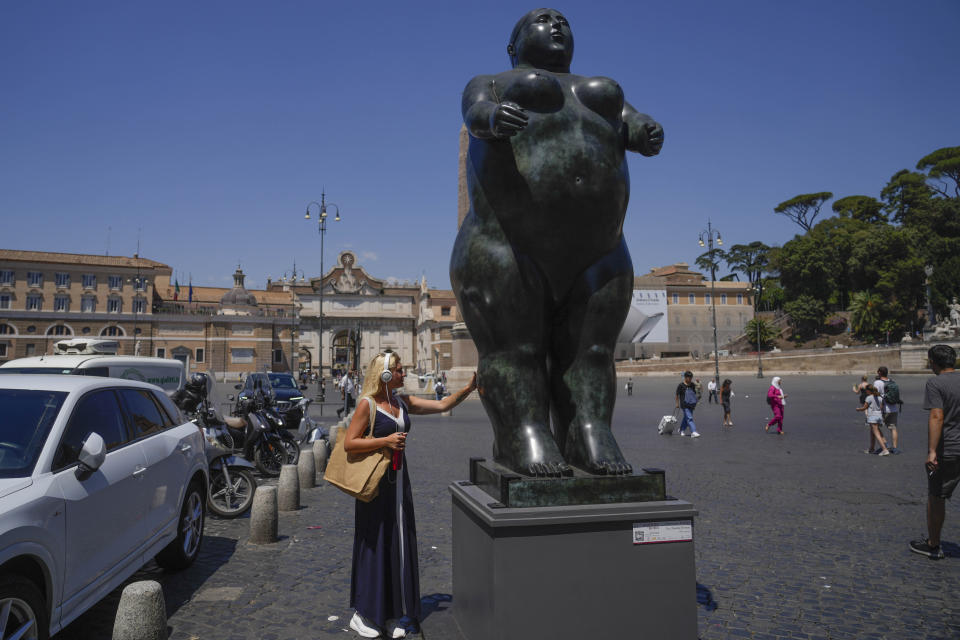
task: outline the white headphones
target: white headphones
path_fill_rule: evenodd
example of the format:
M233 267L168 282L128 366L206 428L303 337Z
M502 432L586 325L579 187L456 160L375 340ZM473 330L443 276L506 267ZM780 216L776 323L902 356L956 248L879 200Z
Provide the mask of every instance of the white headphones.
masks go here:
M393 379L393 375L389 369L390 357L392 355L392 351L388 350L383 353L384 363L383 370L380 375L380 379L384 384L388 383Z

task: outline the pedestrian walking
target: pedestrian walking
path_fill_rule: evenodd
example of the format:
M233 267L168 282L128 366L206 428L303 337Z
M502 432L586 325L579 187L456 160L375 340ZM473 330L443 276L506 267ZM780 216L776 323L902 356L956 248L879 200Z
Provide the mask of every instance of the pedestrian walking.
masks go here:
M350 628L363 637L403 638L408 631L400 619L406 616L412 621L411 626L419 626L421 614L416 528L412 496L405 456L407 437L411 427L410 414L423 415L448 411L461 402L476 388L476 374L462 390L439 401L401 394L405 373L398 354L389 352L375 356L370 364L363 391L363 398L344 436L343 447L349 453L363 453L389 448L393 453L393 462L380 480L377 496L368 502L355 501L355 527L350 594L350 607L356 610L349 623ZM369 427L371 410L376 412L371 437L364 437Z
M783 426L784 408L786 395L782 388L782 378L778 375L773 378L767 394L767 401L773 412L774 416L765 426L765 431L769 432L769 428L775 424L777 427L777 434L783 435Z
M724 417L723 418L723 426L734 426L731 416L731 400L734 395L732 388L732 381L729 379L725 379L722 384L720 392L720 397L722 404Z
M862 407L868 395L867 388L870 384L868 381L868 377L865 373L859 382L853 385L853 392L858 394L859 398L858 407Z
M633 381L632 377L630 377L627 382L625 386L626 391L628 396L632 396L633 390Z
M717 392L717 383L715 379L711 379L708 383L708 403L712 403L716 402L719 403Z
M882 456L890 455L890 451L887 446L886 441L881 430L881 426L883 418L883 400L875 386L867 384L867 397L863 405L856 410L866 412L866 421L871 433L870 447L865 453L876 453ZM873 450L875 441L879 443L882 448L878 451Z
M889 452L896 454L900 454L897 424L900 408L900 403L899 387L896 382L890 379L888 375L888 367L880 366L877 371L877 379L874 384L883 402L883 416L882 423L890 432L892 444Z
M928 453L925 465L928 477L927 526L927 537L909 542L910 549L914 552L936 560L944 557L940 544L945 515L945 501L951 497L960 479L960 373L955 370L957 352L948 345L938 344L928 350L929 365L935 375L926 382L923 408L929 411L928 422Z
M683 373L683 381L678 385L675 396L676 398L676 408L683 410L683 417L678 430L680 436L686 436L684 430L689 426L690 432L690 436L694 438L700 437L699 433L696 429L693 414L699 399L693 379L693 374L690 370Z

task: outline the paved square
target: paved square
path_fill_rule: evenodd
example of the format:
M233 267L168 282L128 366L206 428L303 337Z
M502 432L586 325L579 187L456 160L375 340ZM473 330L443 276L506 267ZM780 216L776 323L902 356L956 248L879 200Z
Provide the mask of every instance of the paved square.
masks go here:
M955 500L948 503L943 539L948 558L935 562L909 552L907 542L924 532L926 413L920 409L925 375L896 376L906 403L900 423L902 455L883 458L864 454L869 438L851 388L856 377L786 376L785 436L765 434L767 378L734 377L733 428L721 428L720 408L703 400L695 413L701 439L656 435L656 423L672 409L676 377L634 377L634 396L626 397L621 381L614 428L621 445L633 465L666 469L667 493L692 502L701 514L695 521L698 615L700 638L809 639L869 638L958 640L960 631L960 513ZM356 637L345 629L352 611L348 609L353 520L352 500L324 484L302 492L303 510L280 516L280 543L257 548L247 543L248 518L231 521L209 518L200 558L194 567L180 574L164 574L151 564L134 578L156 578L163 584L173 640L291 639ZM459 640L452 616L450 481L466 479L468 457L490 455L492 435L479 401L469 400L448 416L415 417L408 450L415 497L425 618L422 637L432 640ZM64 640L110 639L119 589L57 636ZM695 371L705 385L710 371Z

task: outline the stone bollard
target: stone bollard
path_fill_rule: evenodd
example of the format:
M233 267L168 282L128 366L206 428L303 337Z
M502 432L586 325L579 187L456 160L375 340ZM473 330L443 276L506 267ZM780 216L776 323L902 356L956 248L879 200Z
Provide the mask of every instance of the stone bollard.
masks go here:
M148 580L131 583L123 589L118 608L113 629L112 640L166 640L168 636L165 603L161 586L157 581Z
M256 544L267 544L276 542L278 538L278 520L277 487L271 486L258 486L255 492L251 510L249 542Z
M316 468L314 456L305 452L301 452L297 466L299 481L299 486L302 490L316 487Z
M318 472L324 472L326 467L329 452L326 441L319 439L313 442L313 455L315 463L315 470Z
M278 509L281 511L295 511L299 509L300 505L300 489L297 465L284 464L281 468L281 472L278 484Z

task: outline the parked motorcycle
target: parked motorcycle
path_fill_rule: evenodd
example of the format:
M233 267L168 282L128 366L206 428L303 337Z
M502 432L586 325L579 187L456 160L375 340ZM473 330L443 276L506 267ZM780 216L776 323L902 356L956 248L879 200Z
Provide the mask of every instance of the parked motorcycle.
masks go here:
M234 518L243 514L251 507L257 483L253 473L254 466L249 462L235 455L231 447L222 445L221 438L231 439L225 421L211 404L213 384L210 377L203 373L193 373L183 389L174 394L174 401L179 407L204 433L210 479L208 484L207 505L211 512L223 518Z
M269 476L279 476L283 464L295 464L299 458L299 444L283 427L283 421L277 412L270 407L269 395L258 390L251 396L237 401L236 413L245 419L248 427L243 444L243 455L254 463L260 472Z

